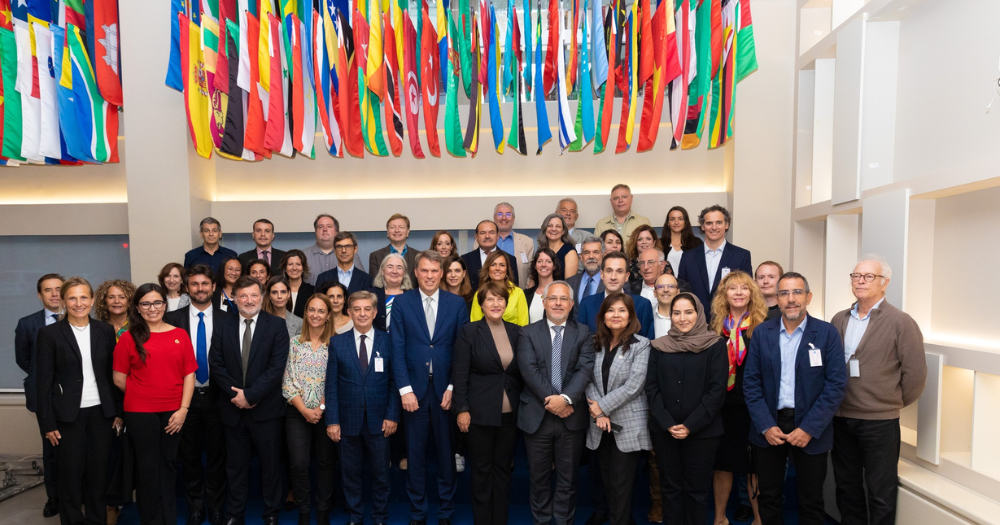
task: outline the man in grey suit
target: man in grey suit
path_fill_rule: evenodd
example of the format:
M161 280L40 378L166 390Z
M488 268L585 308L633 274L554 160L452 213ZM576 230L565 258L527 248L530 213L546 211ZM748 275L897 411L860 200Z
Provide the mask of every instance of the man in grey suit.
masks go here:
M525 387L520 399L518 426L524 433L528 459L531 491L530 500L535 525L550 525L554 517L555 525L569 525L573 523L576 504L577 472L589 419L585 390L591 379L595 357L587 327L571 319L574 291L565 281L555 281L546 288L543 299L546 318L523 328L516 352ZM554 497L550 482L553 464L556 478Z
M581 242L580 261L583 271L577 273L566 280L575 294L581 301L585 298L596 293L601 293L605 291L605 287L601 277L601 267L603 256L603 244L600 238L589 235Z

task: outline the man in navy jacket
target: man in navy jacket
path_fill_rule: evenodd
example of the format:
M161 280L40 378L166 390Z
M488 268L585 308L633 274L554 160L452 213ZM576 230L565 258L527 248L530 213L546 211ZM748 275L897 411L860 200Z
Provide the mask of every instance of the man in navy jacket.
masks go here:
M742 270L753 277L750 251L726 242L725 236L731 225L731 215L727 209L719 205L714 205L704 209L699 215L699 223L705 237L704 245L684 251L676 274L677 278L688 282L691 289L705 307L707 315L711 317L711 307L712 299L722 278L732 271Z

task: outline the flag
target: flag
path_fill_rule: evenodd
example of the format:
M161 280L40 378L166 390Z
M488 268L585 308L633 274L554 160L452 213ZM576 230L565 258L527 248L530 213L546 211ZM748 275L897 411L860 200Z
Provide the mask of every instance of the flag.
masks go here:
M259 15L260 28L259 32L258 51L257 57L260 79L260 87L269 94L271 85L271 59L272 55L270 46L271 30L271 17L275 12L272 0L260 0ZM265 114L269 117L269 103L270 99L268 95L267 100L268 104L265 104Z
M303 148L302 153L311 159L315 159L315 144L317 115L316 88L314 70L312 22L314 9L312 3L307 3L299 8L304 12L300 21L300 31L304 39L300 48L302 55L303 96L303 117L302 140Z
M371 35L370 28L360 12L356 11L354 24L356 49L362 50L355 53L356 62L355 67L355 72L359 102L361 135L365 149L370 153L379 156L387 156L389 152L384 141L381 124L381 105L377 97L366 85L368 63L367 62L369 43L368 39Z
M346 13L338 10L338 20L336 24L340 46L337 66L340 90L340 120L343 130L343 142L345 150L353 157L364 158L364 142L361 130L360 118L360 105L357 82L354 80L357 56L361 53L354 53L354 33L348 22Z
M617 83L616 78L616 68L612 66L616 64L619 45L617 37L617 24L615 20L618 6L621 0L614 0L609 7L608 19L608 56L606 62L612 67L606 66L606 77L602 80L604 87L600 101L597 126L597 133L595 139L594 153L598 154L603 152L607 147L610 134L610 127L613 116L614 95ZM598 30L595 26L595 35Z
M750 13L749 0L723 0L722 9L722 22L724 43L719 71L712 83L712 105L709 126L709 148L716 148L724 145L733 134L737 82L757 69Z
M687 115L685 121L681 149L694 149L700 144L711 87L713 72L713 63L717 61L713 55L713 11L719 7L715 0L703 0L696 8L692 6L696 17L694 27L694 44L693 51L698 60L692 62L695 69L689 86Z
M548 17L548 39L547 52L544 71L543 97L549 93L556 82L557 76L556 68L557 60L554 52L557 48L559 44L560 11L559 6L559 0L549 0ZM539 18L541 14L539 11Z
M56 92L54 74L51 68L52 37L48 22L31 21L31 28L34 34L37 58L35 62L40 106L39 155L46 158L58 160L62 160L62 153ZM49 4L45 4L46 11Z
M638 17L636 21L638 32L637 40L638 50L637 85L644 85L652 77L654 59L653 44L654 37L651 26L650 0L638 0Z
M494 6L491 4L489 15L491 31L488 49L489 55L488 78L490 114L490 121L494 145L497 153L503 154L504 144L504 129L500 104L502 88L501 84L500 61L500 49L497 20Z
M567 86L565 76L566 68L565 63L564 50L561 27L558 27L559 31L557 42L557 46L555 50L557 57L557 80L556 87L557 91L560 151L565 150L576 138L568 102ZM561 21L561 8L557 8L560 14L559 18Z
M489 87L488 76L490 51L488 48L490 44L490 38L492 31L492 25L490 19L488 6L486 0L481 0L480 5L480 20L481 24L480 39L479 43L483 49L480 63L477 65L479 73L479 83L482 88L484 99L488 97L488 91Z
M228 73L229 69L227 48L229 39L227 34L228 28L227 22L232 19L236 10L236 0L218 0L218 19L217 58L215 81L215 86L217 90L221 91L227 95L229 94L229 82Z
M473 75L472 57L473 55L472 47L479 44L470 37L475 28L475 23L474 12L470 8L468 0L461 0L459 3L459 12L457 24L458 32L457 36L459 60L460 64L461 84L467 96L472 97L471 92L471 86Z
M422 9L423 28L422 73L421 77L423 93L424 116L428 147L432 156L440 158L440 151L437 124L439 87L438 80L440 78L439 65L435 57L438 53L436 49L437 35L429 16L429 11L426 6Z
M538 13L536 24L535 57L535 72L534 77L536 114L538 138L538 146L536 151L536 155L541 155L544 146L552 139L551 131L548 120L545 102L545 95L543 89L543 66L541 36L541 19L540 6L536 5L536 10ZM550 49L550 55L555 49Z
M453 157L466 157L466 152L464 148L462 132L458 112L457 98L458 92L458 79L454 67L460 61L454 48L454 41L452 41L449 50L451 56L446 64L446 75L447 81L445 118L444 122L446 149ZM449 11L447 23L450 27L453 36L457 33L453 17Z
M579 79L580 83L579 100L574 131L577 139L570 146L570 151L580 151L594 139L595 129L593 107L593 90L591 86L590 63L588 41L588 26L586 17L582 19L582 41L580 48ZM586 10L586 3L583 9Z
M653 75L647 82L645 87L642 114L637 151L642 152L651 150L655 144L662 116L662 108L666 84L678 76L680 69L676 56L676 43L675 36L673 0L662 0L651 22L653 56Z
M404 95L406 99L406 108L407 132L412 155L418 159L424 159L424 155L419 138L419 110L421 102L420 87L416 71L416 59L415 54L417 47L416 32L411 19L407 14L403 19L405 41L404 46Z
M591 42L590 56L591 62L590 68L592 75L592 79L594 90L599 89L607 77L608 59L608 47L605 39L603 18L602 13L602 0L594 0L594 4L592 10L592 26L593 35Z
M62 134L61 149L65 149L65 154L61 156L73 158L69 151L69 144L78 144L82 142L80 135L81 127L78 123L74 103L74 96L72 90L72 74L71 63L65 37L66 29L53 24L51 28L53 39L53 62L58 103L58 112ZM6 152L8 135L5 127L4 138L4 157L8 157ZM5 63L4 65L3 78L6 90L8 77ZM5 10L7 0L0 0L0 11ZM0 36L4 36L8 31L0 29ZM66 85L61 81L66 75ZM92 162L94 159L78 159ZM8 107L6 96L4 106ZM3 42L6 51L6 38ZM6 117L3 122L8 123Z
M304 146L302 141L305 116L305 85L302 60L303 56L302 51L302 23L296 14L292 13L286 17L285 24L289 37L290 65L290 80L291 116L290 127L292 144L295 151L303 152Z
M117 138L118 130L118 118L117 107L109 104L100 96L92 66L84 44L84 38L77 26L67 25L67 40L72 70L72 88L80 141L71 146L67 140L68 151L73 157L82 160L92 160L96 162L118 162ZM61 83L66 79L64 74Z
M18 60L9 0L0 0L0 70L2 70L3 92L3 133L2 156L13 160L25 160L21 156L22 128L22 117L21 96L15 88Z
M392 24L391 14L384 14L385 40L384 54L387 65L384 69L386 93L385 101L387 106L385 111L387 128L391 151L394 157L399 157L402 151L403 125L400 113L400 102L397 79L398 65L395 40L396 34Z
M523 156L527 154L527 147L523 124L521 97L521 92L522 80L519 75L514 77L515 89L515 94L513 98L512 118L510 131L508 137L507 144L515 151Z
M479 84L479 76L477 71L475 74L470 74L469 109L465 138L463 144L464 149L474 158L478 154L479 140L479 133L482 104L482 95ZM471 46L471 64L478 64L480 60L479 34L475 12L470 12Z
M441 78L441 85L447 86L448 80L446 76L448 71L447 62L449 62L448 39L448 22L446 14L449 10L447 0L438 0L436 3L436 15L437 23L436 27L437 35L437 43L439 58L439 67Z
M181 39L185 44L181 50L181 67L184 74L184 82L183 89L188 125L193 145L198 155L209 159L214 146L208 125L209 107L201 59L201 51L199 29L187 16L180 14Z
M168 62L168 68L165 82L167 86L179 91L183 91L183 74L181 66L181 50L182 46L181 31L181 27L178 16L182 14L186 16L187 10L187 0L170 0L170 8L169 19L171 31L170 51ZM80 4L84 3L80 0Z
M637 98L637 69L638 53L637 30L637 3L633 3L627 21L627 41L626 50L627 56L623 57L622 66L623 79L621 83L623 87L622 105L616 154L626 152L630 147L632 142L635 120L635 114Z
M218 0L201 0L200 20L201 44L204 58L205 80L210 106L208 119L211 139L215 148L219 148L222 140L226 109L224 105L225 94L219 91L216 86L219 42L219 24L218 20L219 4Z
M368 89L381 101L386 93L384 66L383 35L382 21L379 12L377 0L370 0L367 4L368 11L366 15L369 26L368 41L366 63L366 78Z
M117 0L96 0L94 5L95 19L95 53L98 58L95 65L98 84L102 95L106 101L119 107L123 105L120 71L119 39L118 32L119 25ZM182 41L182 45L186 45L187 41ZM199 36L197 30L194 35Z
M246 40L250 59L250 72L244 143L245 149L264 157L270 158L271 152L264 147L265 127L266 126L263 105L258 87L260 79L257 57L258 52L260 25L256 17L252 13L247 13L247 36Z
M694 73L696 57L694 47L694 34L695 30L691 16L692 7L691 0L679 0L675 12L677 55L681 70L681 74L671 82L669 89L671 114L672 133L671 150L677 149L682 143L687 115L689 84Z
M13 17L13 29L17 54L17 76L15 82L15 90L20 93L21 109L21 156L32 162L43 163L45 158L40 155L41 125L41 104L38 80L37 59L33 45L34 39L28 20L28 10L24 0L20 0L11 5L11 13Z
M533 42L532 31L531 9L529 4L529 0L524 0L522 5L524 21L522 25L524 29L524 56L523 71L525 99L530 101L530 97L532 82L532 71L533 73L532 61L534 54L532 47Z
M270 34L267 45L270 58L269 63L269 99L265 129L264 147L274 152L281 152L287 125L286 115L288 95L287 84L287 70L284 59L281 21L273 14L267 14Z
M579 15L580 9L580 0L572 0L572 5L570 35L570 49L565 73L566 79L566 87L568 92L571 93L575 90L577 72L579 57L579 46L577 34L577 30L580 26L580 19Z
M239 37L239 26L231 19L227 19L225 32L227 40L226 45L229 85L229 97L226 110L224 133L219 150L220 154L228 155L230 159L240 159L243 155L245 130L244 121L244 112L242 98L244 92L238 87L237 82L239 63L238 45Z

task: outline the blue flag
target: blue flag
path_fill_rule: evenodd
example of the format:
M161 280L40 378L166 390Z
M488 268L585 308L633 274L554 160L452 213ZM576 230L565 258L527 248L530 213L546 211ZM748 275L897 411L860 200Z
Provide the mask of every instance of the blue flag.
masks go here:
M186 0L170 0L170 19L171 35L170 50L167 73L165 82L167 86L172 88L183 93L183 77L181 67L181 58L180 25L178 17L180 13L186 14Z
M592 11L592 24L593 36L590 50L591 70L593 85L593 89L597 90L606 82L608 74L608 52L605 38L602 11L602 0L594 0L594 5Z
M538 148L535 155L541 155L544 146L552 139L551 131L548 120L543 87L543 64L541 34L542 36L540 11L536 22L535 59L534 89L536 108L536 115L538 134Z

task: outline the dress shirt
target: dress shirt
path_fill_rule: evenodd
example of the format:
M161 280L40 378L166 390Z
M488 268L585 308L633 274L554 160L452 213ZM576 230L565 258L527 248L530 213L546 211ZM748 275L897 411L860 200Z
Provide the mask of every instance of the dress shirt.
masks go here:
M543 300L541 295L535 294L531 303L529 306L529 324L540 320L545 317Z
M270 259L273 255L273 250L270 246L267 250L262 250L257 246L256 251L256 259L261 259L267 261L270 265L273 261ZM264 256L266 251L266 257Z
M402 251L397 250L395 246L390 243L389 248L390 246L390 254L399 254L405 257L407 253L408 249L408 245L404 244L404 247Z
M197 361L197 349L198 343L197 339L199 319L199 313L204 313L204 318L206 337L206 365L209 362L208 357L210 350L213 332L213 309L210 303L204 312L191 305L189 309L189 319L190 327L189 334L196 359ZM199 383L196 378L195 382L198 387L208 386L209 382ZM251 330L251 337L253 333Z
M658 302L656 298L655 291L654 287L647 285L643 280L641 287L640 295L650 301L652 309L656 310L658 306Z
M870 319L871 313L879 307L884 300L884 296L871 308L864 318L859 318L858 307L858 303L855 303L851 310L850 315L844 336L845 360L849 361L854 354L867 329Z
M80 408L85 408L100 405L101 401L95 375L92 357L91 338L91 326L89 322L83 330L71 325L70 325L80 350L81 355L82 379L83 382L81 394Z
M365 344L368 355L368 359L371 360L372 356L373 340L373 328L369 327L368 331L363 333L359 332L357 328L352 329L355 341L355 349L359 360L360 358L361 335L365 336Z
M348 270L343 270L338 266L337 270L338 280L345 288L348 288L350 284L352 278L353 272L355 269L353 263ZM323 291L317 291L321 293Z
M247 327L245 322L247 318L239 314L240 333L239 339L241 346L243 339ZM252 321L249 327L250 331L251 341L256 328L259 315L259 312L252 317ZM242 353L242 345L240 349Z
M705 256L708 278L708 282L707 284L710 290L717 274L723 251L727 244L724 239L722 243L717 250L711 250L706 242L703 246Z
M59 315L61 315L61 312L54 312L46 308L43 309L45 321L45 327L55 323L58 319Z
M421 310L425 311L428 297L432 299L431 304L432 314L436 322L436 317L439 305L440 295L440 290L436 289L432 295L426 295L422 290L418 289L421 299ZM400 396L413 392L412 386L407 386L400 388ZM429 366L429 373L433 375L433 359L432 357ZM453 384L449 384L446 389L448 391L453 391ZM429 327L429 331L433 329L433 327Z
M514 233L512 229L511 231L506 237L502 235L498 235L498 241L496 247L509 254L516 257L514 239Z
M219 245L214 253L210 255L205 249L203 244L189 251L185 255L185 259L184 266L186 270L197 264L205 264L211 268L217 275L219 272L219 266L224 259L231 257L237 257L237 253L231 249Z
M546 317L546 322L549 328L550 342L549 351L551 355L551 346L554 341L556 332L552 327L559 326L563 327L562 333L563 335L563 343L565 346L566 338L566 333L565 329L567 325L565 320L562 324L556 324L547 318ZM567 394L560 394L564 399L568 405L573 405L572 399ZM553 366L561 367L561 363L553 363ZM566 350L564 345L563 351Z
M795 408L795 370L797 353L808 318L804 318L801 324L793 330L791 334L786 331L784 319L780 321L779 341L781 362L781 369L777 409Z
M588 275L585 271L581 278L579 288L576 292L576 302L579 303L585 297L585 289L587 285L588 279L592 278L593 279L590 283L590 295L596 293L601 281L601 272L599 269L598 272L592 276Z
M488 252L481 248L479 249L481 258L481 265L485 265L486 258L487 258L489 254L496 250L495 246L494 249Z
M670 316L665 316L660 313L658 307L658 303L653 305L654 327L654 337L657 338L666 336L671 326L671 320Z
M313 285L317 276L327 271L338 267L338 261L336 257L335 248L326 254L316 243L304 250L310 274L309 280L303 280Z

